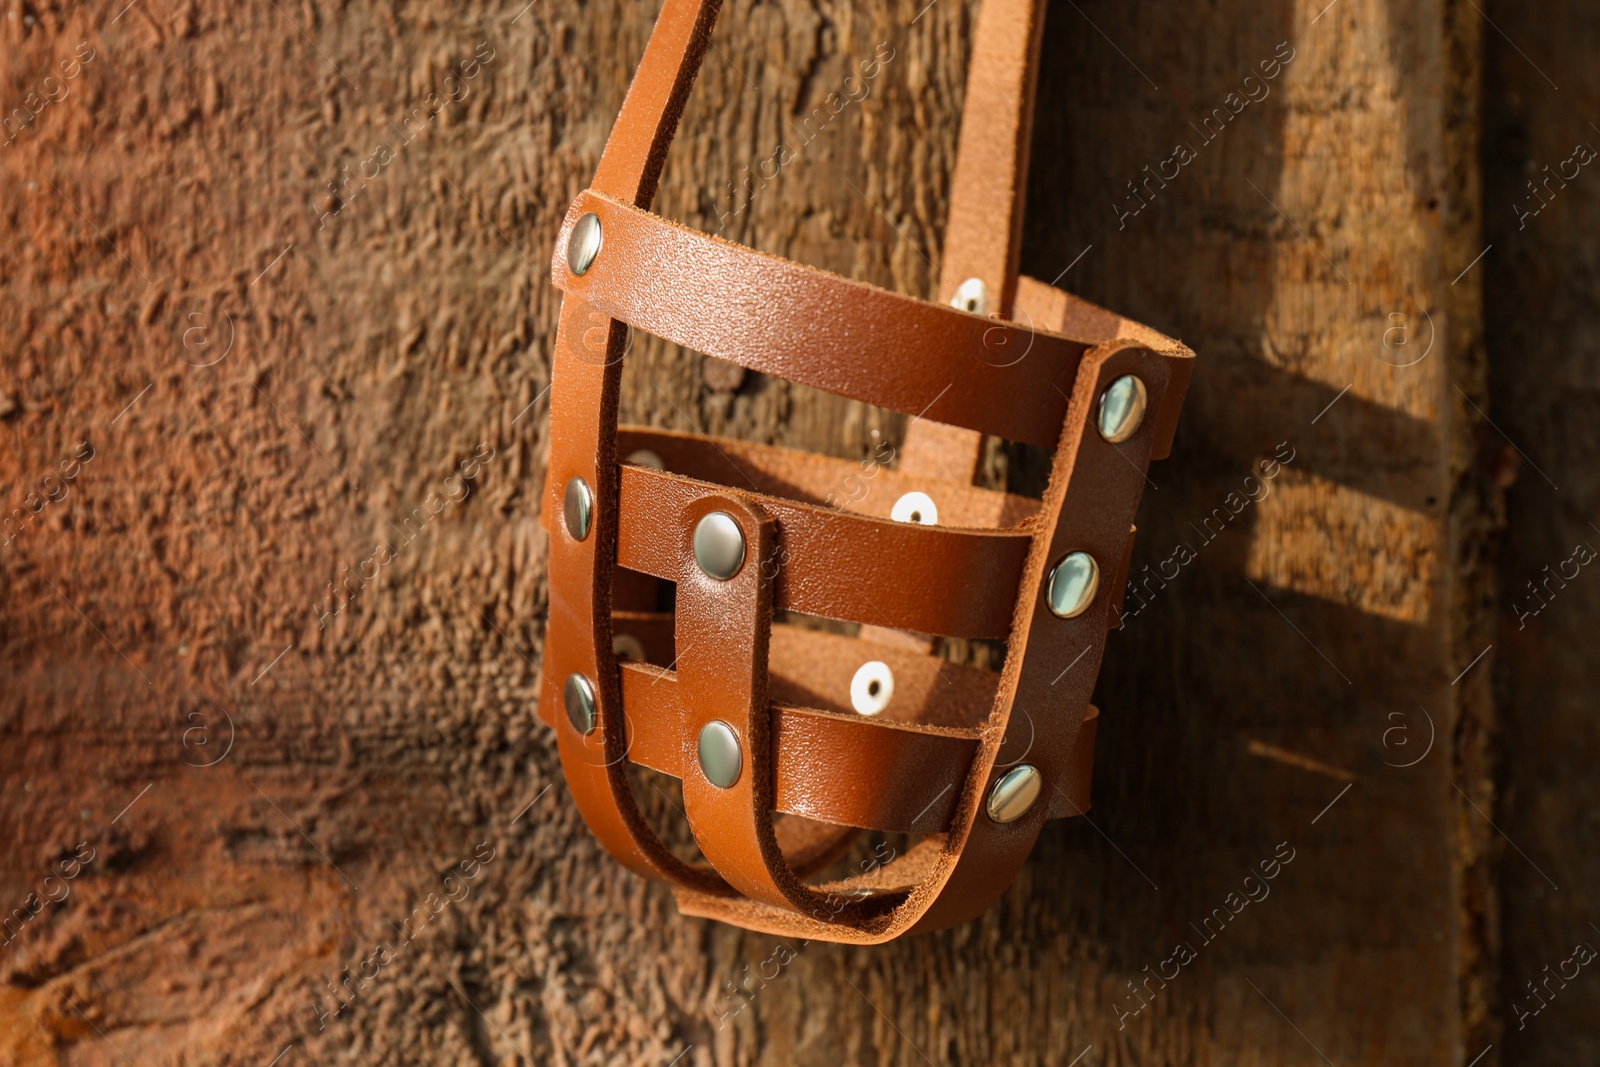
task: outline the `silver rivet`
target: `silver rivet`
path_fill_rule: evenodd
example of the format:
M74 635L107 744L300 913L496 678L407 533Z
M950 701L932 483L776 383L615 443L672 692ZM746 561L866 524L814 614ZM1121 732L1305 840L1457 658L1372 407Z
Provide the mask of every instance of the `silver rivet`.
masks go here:
M1090 606L1097 592L1099 576L1097 562L1086 552L1074 552L1063 558L1050 572L1047 587L1047 603L1052 613L1063 618L1072 618L1082 613Z
M626 633L615 635L613 641L613 653L621 659L635 662L645 662L647 658L643 644L636 636Z
M589 212L580 217L569 232L567 243L567 261L572 274L580 276L589 270L601 249L603 237L600 220L595 213Z
M900 497L892 507L891 518L896 521L928 525L937 525L938 513L935 503L927 494L920 492L910 492Z
M567 678L564 685L564 701L569 720L573 728L581 735L588 735L596 726L594 689L591 682L580 673L572 673Z
M662 457L656 452L650 449L641 448L632 452L624 460L629 463L659 470L663 470L665 466Z
M1134 435L1142 423L1146 411L1148 396L1144 383L1137 376L1127 375L1115 380L1100 397L1098 416L1098 428L1101 435L1110 443L1121 443Z
M729 725L720 721L712 721L703 727L698 738L697 749L700 766L708 781L718 788L725 789L732 787L738 780L742 766L742 756L737 736Z
M583 541L588 535L592 526L593 494L586 482L581 477L574 477L567 482L564 493L563 504L563 517L568 532L576 541Z
M1023 763L1009 770L994 783L988 798L986 808L990 819L997 823L1007 823L1015 820L1029 811L1039 797L1042 787L1042 776L1036 768Z
M742 532L734 519L724 512L711 512L703 517L696 526L693 536L693 548L696 560L703 572L715 579L725 581L732 578L739 570L745 558L745 545Z
M985 282L981 278L971 277L961 283L951 300L952 306L985 317L988 310L988 294Z
M870 661L859 667L851 681L851 702L855 710L862 715L871 716L878 714L890 703L894 689L894 681L891 669L883 661Z

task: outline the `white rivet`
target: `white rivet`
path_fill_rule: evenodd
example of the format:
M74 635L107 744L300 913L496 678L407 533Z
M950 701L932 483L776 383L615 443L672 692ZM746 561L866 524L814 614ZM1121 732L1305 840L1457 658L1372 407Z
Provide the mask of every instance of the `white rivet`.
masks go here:
M708 513L698 522L693 535L693 549L697 563L708 576L721 581L731 579L739 570L745 558L745 545L742 531L732 517L721 511Z
M1148 401L1147 389L1141 379L1130 374L1115 380L1100 397L1097 422L1099 431L1108 442L1117 443L1124 442L1136 433L1143 421Z
M1098 567L1094 559L1086 552L1074 552L1063 558L1050 572L1047 587L1047 603L1052 613L1063 618L1072 618L1084 612L1092 603L1098 588Z
M938 520L938 512L934 501L925 493L914 491L903 495L895 503L891 512L891 518L896 521L928 525L936 525Z
M631 452L624 460L629 463L664 471L665 465L663 459L658 453L650 449L642 448Z
M583 541L589 534L592 523L593 495L586 482L580 477L574 477L566 483L563 500L563 518L567 530L574 540Z
M702 728L697 741L697 753L700 766L708 781L720 789L730 788L738 781L742 766L742 755L736 734L728 724L720 721L712 721Z
M1024 815L1036 803L1042 788L1042 777L1039 771L1031 765L1023 764L1013 768L996 781L991 790L986 804L987 814L996 823L1008 823Z
M888 705L893 696L894 682L892 671L883 661L869 661L857 669L851 683L851 702L856 712L868 716L878 715Z
M564 701L569 720L573 728L581 735L586 735L594 729L596 724L594 690L591 682L580 673L572 673L567 677L564 687Z
M591 267L601 249L603 237L601 224L597 214L589 212L580 217L569 232L567 243L567 261L572 274L581 276Z
M615 635L613 641L613 653L621 659L635 662L645 662L647 658L643 644L636 636L626 633Z
M952 306L985 317L988 311L988 294L986 285L982 279L973 276L961 283L951 300Z

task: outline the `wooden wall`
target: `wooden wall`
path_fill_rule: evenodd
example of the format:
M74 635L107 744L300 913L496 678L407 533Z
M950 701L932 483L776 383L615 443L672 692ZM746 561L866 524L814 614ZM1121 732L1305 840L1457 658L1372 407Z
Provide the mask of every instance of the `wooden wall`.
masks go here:
M650 27L655 5L565 0L410 4L141 0L96 9L11 3L0 18L0 117L27 112L0 136L0 506L28 520L0 537L0 913L25 909L0 952L0 1063L1053 1064L1469 1064L1576 1062L1595 1047L1581 982L1520 1033L1510 998L1585 935L1588 723L1583 579L1524 631L1505 624L1505 597L1585 535L1584 436L1595 270L1588 171L1525 233L1507 213L1528 160L1557 163L1593 117L1595 23L1442 0L1172 5L1052 4L1047 25L1023 268L1183 338L1201 359L1173 458L1156 466L1141 514L1136 573L1189 543L1197 556L1112 637L1097 702L1104 709L1093 811L1049 827L1014 889L974 924L874 950L793 944L677 916L667 891L625 875L592 843L565 794L551 739L533 717L545 598L542 501L549 353L558 301L545 270L559 218L592 171ZM728 2L656 207L741 242L912 293L933 290L975 4ZM640 340L628 366L623 418L861 457L903 433L905 419ZM807 111L877 54L882 73L751 197L743 185ZM1195 928L1274 859L1270 891L1209 940ZM1039 456L993 447L983 477L1036 492ZM1182 941L1196 960L1152 996L1131 991ZM1228 507L1266 457L1290 458L1254 503ZM1130 197L1183 144L1192 158Z

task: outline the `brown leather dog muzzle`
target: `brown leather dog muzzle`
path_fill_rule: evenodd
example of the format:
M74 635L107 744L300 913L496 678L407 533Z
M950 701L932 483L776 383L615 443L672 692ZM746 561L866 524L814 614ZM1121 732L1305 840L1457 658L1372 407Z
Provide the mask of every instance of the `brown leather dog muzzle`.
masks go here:
M1097 711L1089 705L1107 633L1118 621L1135 516L1149 462L1168 452L1193 360L1179 343L1018 273L1022 201L1042 13L1040 0L986 0L977 27L937 301L900 295L692 231L649 212L665 156L712 30L718 0L667 0L592 182L568 211L551 268L563 300L554 349L548 486L549 602L539 714L555 731L565 777L586 823L612 856L636 873L673 884L682 912L807 939L873 944L980 914L1012 882L1045 821L1087 809ZM862 464L777 447L616 425L623 358L630 326L741 366L913 416L900 452L874 467L870 493L851 493ZM973 486L982 434L1054 449L1048 487L1038 501ZM628 779L630 762L681 779L685 816L705 862L679 860L643 818ZM824 872L863 829L920 835L904 854L830 881ZM1004 669L985 671L930 654L935 636L1005 641ZM859 624L853 637L789 623L787 612ZM673 583L673 611L656 611L660 583Z

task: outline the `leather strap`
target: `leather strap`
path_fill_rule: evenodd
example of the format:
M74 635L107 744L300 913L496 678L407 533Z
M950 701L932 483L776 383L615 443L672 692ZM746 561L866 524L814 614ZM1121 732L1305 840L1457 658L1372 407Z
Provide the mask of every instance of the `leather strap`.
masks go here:
M1044 11L1040 3L990 0L981 6L975 29L937 293L938 302L951 303L961 286L977 279L989 296L988 312L1010 320L1016 292L1031 130ZM971 483L981 454L982 436L973 430L920 418L909 425L903 446L902 471L920 477Z
M962 484L930 486L923 480L907 476L904 471L880 465L876 460L853 461L736 439L704 437L659 429L623 426L618 431L618 453L625 457L644 451L662 459L666 469L729 488L791 498L796 501L881 518L890 518L896 501L909 492L924 491L933 499L941 524L959 528L1007 529L1020 526L1039 511L1039 500Z
M1050 611L1045 593L1048 569L1071 552L1085 552L1103 564L1118 560L1142 491L1153 438L1151 423L1120 447L1105 440L1091 426L1097 400L1115 379L1132 373L1145 383L1153 406L1168 398L1174 377L1168 361L1135 344L1115 341L1094 350L1085 360L1078 385L1073 392L1063 439L1057 450L1041 511L1051 518L1038 532L1028 562L993 722L1003 729L1013 708L1027 713L1035 727L1028 739L1026 761L1040 771L1047 799L1062 787L1098 672L1116 591L1103 582L1087 610L1073 618L1058 618ZM1051 806L1048 799L1011 823L1001 824L980 815L966 820L972 835L962 849L945 891L919 920L921 928L938 928L967 920L987 908L1019 870ZM986 768L1001 760L1002 737L991 732L974 763ZM981 803L982 790L972 791L973 774L964 803ZM1020 749L1022 740L1013 733L1011 748Z
M771 629L769 684L776 811L840 825L908 833L933 833L947 831L957 798L952 784L966 774L997 691L999 675L892 645L873 645L820 630L778 624ZM613 612L618 638L637 643L646 659L620 664L627 761L682 779L694 752L678 682L673 613ZM864 719L853 710L850 691L853 675L863 658L885 662L892 672L897 699L874 719ZM1073 816L1087 810L1094 740L1091 735L1074 744L1071 767L1059 793L1052 794L1051 817ZM999 763L1003 769L1025 761L1040 725L1027 713L1009 727L1021 750ZM541 718L554 727L553 709L541 708ZM1097 711L1091 706L1083 728L1090 731Z
M552 259L552 279L566 294L582 298L610 316L678 344L751 369L880 406L1045 447L1056 445L1069 388L1086 344L1048 331L985 318L944 305L905 296L762 253L682 226L592 190L580 193L569 212L560 244L582 215L597 215L604 236L601 254L583 276L572 275L563 252Z
M989 295L988 313L1010 320L1017 282L1039 52L1044 21L1043 5L1026 0L998 0L982 4L976 24L946 227L938 300L948 304L966 279L981 279Z
M666 156L706 50L722 0L666 0L598 165L591 188L643 209L653 202Z
M777 608L848 621L871 623L928 633L977 638L1005 638L1011 625L1011 605L993 596L993 589L1015 587L1032 538L1023 532L965 530L871 518L815 505L795 504L775 496L743 493L662 471L626 465L621 471L619 562L623 567L674 580L681 564L676 545L661 538L661 530L673 528L670 519L691 501L717 491L760 505L779 521L784 531L776 570ZM914 573L922 579L909 585L905 576Z

